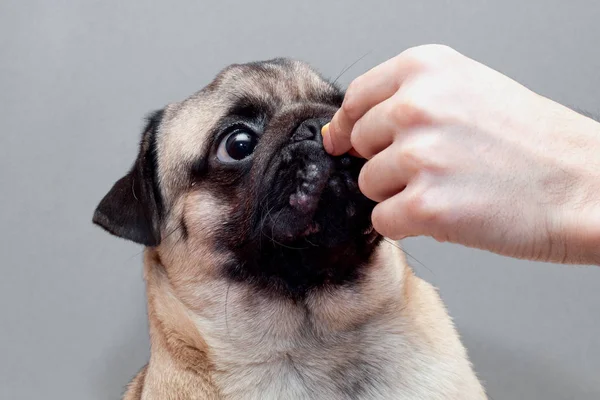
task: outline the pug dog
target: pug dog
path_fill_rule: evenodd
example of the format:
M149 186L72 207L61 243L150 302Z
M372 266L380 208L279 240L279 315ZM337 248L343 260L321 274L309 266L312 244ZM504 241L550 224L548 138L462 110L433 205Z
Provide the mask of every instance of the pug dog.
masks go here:
M310 399L343 400L410 399L481 400L487 398L436 289L414 275L399 249L373 230L370 218L374 203L361 194L356 181L364 161L350 156L332 157L323 149L321 129L341 105L345 93L306 64L286 58L228 66L205 88L183 101L169 105L151 115L142 135L139 153L131 170L113 186L97 207L92 221L112 234L145 246L144 263L151 345L150 359L127 387L124 400L209 399Z

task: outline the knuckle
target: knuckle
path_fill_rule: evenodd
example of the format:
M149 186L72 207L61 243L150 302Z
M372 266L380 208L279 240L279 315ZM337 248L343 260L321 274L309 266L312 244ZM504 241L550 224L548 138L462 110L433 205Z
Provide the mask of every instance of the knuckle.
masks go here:
M359 107L360 103L358 98L354 96L355 97L347 97L345 98L341 108L343 112L349 120L354 120L358 119L359 115Z
M416 102L413 96L406 96L394 104L388 111L388 117L396 126L402 126L422 124L429 120L430 113L427 110L427 104L421 100Z
M358 185L360 190L366 197L371 198L370 188L369 181L370 183L370 178L373 174L373 162L367 162L362 168L358 178Z
M352 81L349 86L346 92L341 108L348 118L355 120L359 118L360 107L360 103L361 99L358 95L360 83L362 78L360 77Z
M445 88L440 88L440 84L437 79L433 79L429 77L426 78L420 79L405 86L401 92L398 95L401 101L406 104L407 108L423 115L431 115L437 107L436 100L438 99L440 91Z
M429 134L405 140L401 145L398 151L398 156L396 159L398 163L398 167L409 165L419 170L438 171L443 170L443 158L441 155L439 140L438 136Z
M441 44L429 44L431 45L426 45L428 49L432 54L441 55L447 55L452 54L456 52L453 48L447 45Z
M338 137L337 136L341 130L340 118L333 118L330 123L330 135L332 140L333 140Z
M392 228L393 226L390 221L393 220L387 214L385 209L380 206L376 206L373 211L371 216L373 227L382 235L388 237L392 236L394 234Z
M408 66L417 71L423 68L424 66L422 62L423 60L421 55L422 51L421 46L416 46L418 47L413 47L405 50L401 53L395 58L395 62L399 64L404 63Z
M422 152L419 151L418 147L413 144L414 141L408 141L401 145L398 151L398 157L396 157L397 167L401 167L405 165L409 165L418 168L422 162L421 158Z
M442 212L440 204L433 195L431 191L419 190L421 191L415 191L408 196L405 205L407 213L415 220L422 224L435 224L440 219Z
M361 128L361 119L355 125L350 136L350 142L353 148L357 151L362 154L365 149L365 143L366 141L364 137L363 132Z
M362 80L362 76L357 76L359 77L354 78L349 85L346 91L346 97L353 97L356 93L361 84Z
M396 111L399 113L398 118L402 118L410 123L414 125L451 125L464 123L468 121L469 115L460 104L457 104L455 100L460 94L461 89L457 87L455 83L451 83L439 77L419 80L405 87L397 94L399 107Z
M452 56L458 52L449 46L441 44L427 44L413 47L404 51L401 55L405 58L410 60L418 65L423 66L423 67L437 65L441 59Z

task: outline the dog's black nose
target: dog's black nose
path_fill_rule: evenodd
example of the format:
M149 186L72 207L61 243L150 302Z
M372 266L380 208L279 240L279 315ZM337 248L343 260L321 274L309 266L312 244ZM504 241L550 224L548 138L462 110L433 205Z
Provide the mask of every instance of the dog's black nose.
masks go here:
M329 120L325 118L314 118L303 121L296 129L291 138L292 142L297 142L307 140L314 140L322 143L321 129Z

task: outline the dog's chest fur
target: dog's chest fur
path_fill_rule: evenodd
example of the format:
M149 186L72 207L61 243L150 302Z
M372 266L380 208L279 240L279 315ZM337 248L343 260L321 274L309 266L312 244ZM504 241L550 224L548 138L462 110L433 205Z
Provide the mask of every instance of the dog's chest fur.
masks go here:
M333 400L340 399L379 399L402 398L399 392L402 378L398 361L404 358L402 351L407 345L400 335L389 332L364 331L359 330L324 338L299 337L286 345L265 340L257 343L254 339L249 340L246 346L241 345L221 355L216 362L218 371L222 368L224 372L215 373L214 377L217 384L222 389L224 397L228 399L308 399L324 398Z

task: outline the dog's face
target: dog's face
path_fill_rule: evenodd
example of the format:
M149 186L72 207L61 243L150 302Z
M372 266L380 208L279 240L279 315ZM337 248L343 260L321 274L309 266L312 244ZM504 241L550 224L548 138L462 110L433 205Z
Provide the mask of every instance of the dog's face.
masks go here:
M301 296L311 289L347 283L359 277L361 266L367 263L378 240L371 227L370 216L374 204L358 191L357 180L363 161L349 156L333 157L324 152L320 129L333 115L342 102L343 93L304 63L281 59L231 66L222 71L212 83L185 101L170 105L152 116L143 134L139 155L131 171L115 185L98 206L93 220L112 233L145 245L159 248L162 254L173 261L185 259L187 275L194 272L188 266L196 260L198 270L207 269L233 280L248 282L258 288L293 296Z

